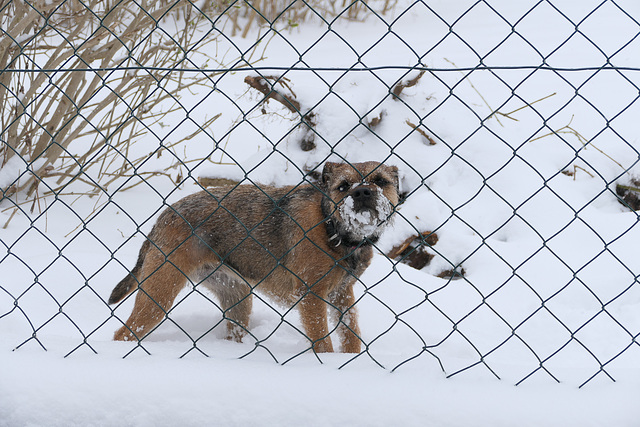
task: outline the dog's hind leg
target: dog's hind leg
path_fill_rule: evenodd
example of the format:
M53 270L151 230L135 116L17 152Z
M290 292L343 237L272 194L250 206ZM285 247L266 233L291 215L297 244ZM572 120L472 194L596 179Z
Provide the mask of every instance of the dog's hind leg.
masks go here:
M132 313L123 326L114 333L114 340L124 341L141 339L155 328L164 318L173 305L175 299L186 283L189 272L181 270L189 266L188 262L180 262L180 256L171 256L168 260L156 250L146 255L142 269L142 277Z
M241 342L243 337L247 334L249 325L250 316L252 309L252 289L249 283L236 272L228 266L221 265L201 283L215 294L219 301L223 311L223 315L227 320L227 332L226 339Z

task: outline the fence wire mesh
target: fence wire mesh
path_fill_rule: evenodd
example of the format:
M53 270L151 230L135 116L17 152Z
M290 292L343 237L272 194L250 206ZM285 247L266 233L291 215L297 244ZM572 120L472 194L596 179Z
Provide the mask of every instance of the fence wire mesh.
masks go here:
M350 163L371 159L399 167L400 197L393 226L375 244L372 266L356 281L354 302L360 313L362 351L347 356L343 366L369 361L391 369L412 366L441 369L449 376L478 371L519 383L536 378L587 383L595 379L615 379L640 360L640 265L635 255L638 230L637 128L640 90L636 61L640 48L640 7L629 1L566 2L446 1L166 1L142 2L52 0L0 2L0 201L3 253L0 260L0 329L14 349L34 345L71 355L80 351L250 357L265 355L282 364L311 353L312 344L293 308L274 305L253 283L254 315L242 344L224 341L224 322L231 310L194 279L163 314L159 327L143 339L120 346L109 341L131 311L135 296L111 307L106 301L112 288L133 269L138 252L159 214L184 196L202 190L224 201L219 188L236 189L245 184L262 189L255 197L269 193L267 185L321 188L321 170L328 161ZM278 265L298 244L279 254L263 247ZM257 225L242 224L248 240ZM337 324L348 324L343 306ZM272 201L281 212L285 196ZM173 263L170 253L164 253L164 265Z

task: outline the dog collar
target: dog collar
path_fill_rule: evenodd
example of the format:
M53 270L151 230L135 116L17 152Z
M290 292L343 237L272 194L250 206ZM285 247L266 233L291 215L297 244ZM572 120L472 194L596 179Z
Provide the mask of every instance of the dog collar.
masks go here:
M352 239L345 235L340 235L334 222L330 217L325 221L325 225L328 237L328 241L335 247L343 246L347 248L350 252L360 247L364 247L369 245L373 242L366 238L358 241Z

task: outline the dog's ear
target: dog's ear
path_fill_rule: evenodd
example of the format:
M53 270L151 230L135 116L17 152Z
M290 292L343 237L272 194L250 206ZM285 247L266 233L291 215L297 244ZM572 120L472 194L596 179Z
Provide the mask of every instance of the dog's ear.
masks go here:
M389 170L390 170L395 182L396 189L399 194L399 172L397 167L395 166L389 166Z
M322 174L322 184L326 186L331 178L335 168L339 166L339 163L327 162L324 166Z

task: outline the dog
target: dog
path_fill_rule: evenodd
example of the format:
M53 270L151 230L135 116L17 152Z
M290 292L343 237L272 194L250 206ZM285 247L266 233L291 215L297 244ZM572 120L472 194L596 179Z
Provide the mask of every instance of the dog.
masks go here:
M133 311L123 326L115 332L114 340L140 340L154 329L170 310L178 294L189 282L207 288L217 296L227 324L226 338L240 342L248 332L253 292L258 291L289 307L295 306L299 311L305 334L315 352L333 352L327 313L331 311L342 352L360 353L362 343L355 304L353 285L370 264L373 252L372 247L391 220L398 201L398 168L375 162L350 164L327 162L317 184L282 187L262 187L247 185L210 188L186 197L164 210L141 247L135 267L112 291L108 304L117 304L138 289Z

